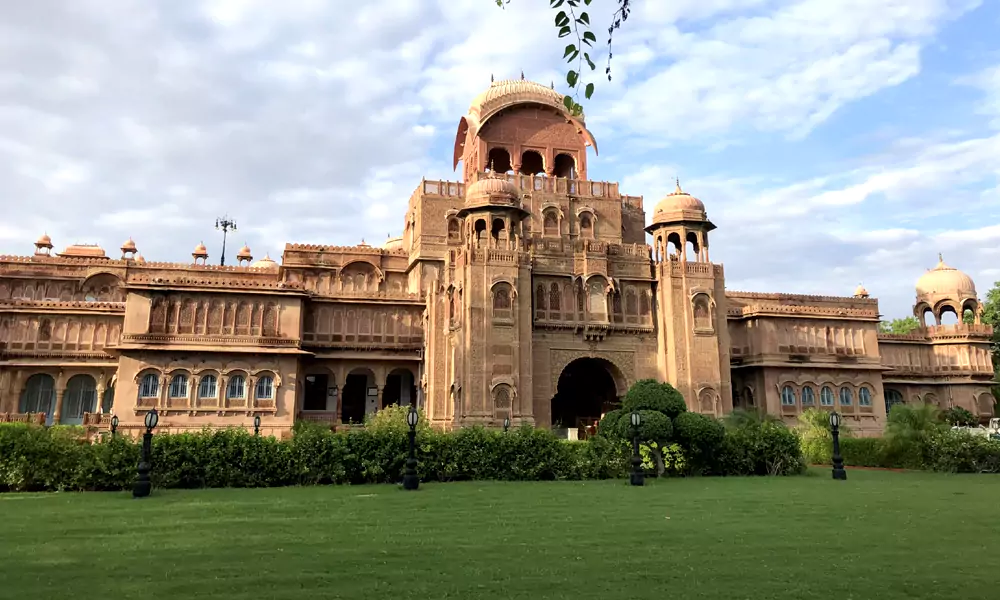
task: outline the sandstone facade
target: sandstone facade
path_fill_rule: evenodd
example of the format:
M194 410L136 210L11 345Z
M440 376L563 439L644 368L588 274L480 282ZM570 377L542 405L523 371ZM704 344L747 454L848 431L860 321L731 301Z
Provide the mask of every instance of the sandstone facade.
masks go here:
M287 244L280 264L267 258L254 262L249 248L241 248L236 266L209 266L207 249L199 243L187 264L145 262L131 239L122 246L122 258L110 258L97 246L76 245L54 255L49 237L39 238L33 256L0 256L0 418L106 427L113 412L124 430L138 431L147 410L158 407L161 429L178 431L207 426L248 426L260 414L263 433L285 434L299 418L336 424L355 423L389 403L419 404L440 428L513 421L583 433L641 377L669 381L683 393L691 410L721 416L736 407L760 407L791 422L808 407L842 411L856 430L881 432L889 404L921 401L966 408L984 417L992 413L990 336L972 280L942 262L920 278L914 310L925 326L911 335L880 335L878 302L860 287L853 296L835 297L726 291L723 266L709 260L711 224L703 203L677 187L656 205L648 227L642 198L620 194L617 184L587 179L587 147L598 148L583 119L566 114L560 93L525 80L494 82L461 119L455 139L454 165L462 165L462 182L422 181L409 200L402 235L381 246L342 247ZM941 313L972 314L972 324L941 325Z

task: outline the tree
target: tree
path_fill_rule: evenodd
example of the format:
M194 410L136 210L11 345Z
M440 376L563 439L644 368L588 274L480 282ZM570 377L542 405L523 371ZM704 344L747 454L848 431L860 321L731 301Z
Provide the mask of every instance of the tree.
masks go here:
M631 440L632 436L630 418L631 412L638 412L642 418L638 432L639 440L652 455L659 475L664 473L665 467L663 449L675 441L674 422L681 415L687 412L686 402L680 392L668 383L662 383L652 379L644 379L633 384L624 397L621 409L608 412L599 424L598 431L600 435L621 442ZM695 426L687 422L685 433L690 433L692 438L702 439L701 435L694 430Z
M579 100L579 91L583 88L585 98L589 100L594 93L595 83L586 81L583 75L584 65L591 71L597 70L589 50L598 39L591 30L590 16L581 5L589 6L592 0L549 0L550 6L556 12L554 21L559 39L574 36L577 42L568 44L565 48L563 58L571 65L575 63L575 68L569 70L566 75L566 81L573 94L564 96L563 103L573 116L581 115L583 110ZM630 0L616 0L617 6L612 16L611 24L608 29L608 60L605 73L609 81L611 80L611 49L613 34L628 19L631 9ZM512 0L494 0L498 7L504 8Z
M993 328L993 334L991 346L993 364L995 373L994 378L995 381L1000 381L1000 281L996 281L993 286L986 294L983 304L983 312L982 319L985 324L990 324ZM996 402L995 406L1000 406L1000 385L995 385L991 390L994 396Z
M917 318L912 315L907 317L894 319L891 321L881 321L879 324L879 332L891 334L909 334L919 329L920 324Z

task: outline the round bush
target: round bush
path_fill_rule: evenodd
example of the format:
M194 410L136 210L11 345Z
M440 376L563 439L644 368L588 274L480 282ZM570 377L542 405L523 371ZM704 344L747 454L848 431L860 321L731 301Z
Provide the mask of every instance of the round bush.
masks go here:
M610 439L620 439L627 438L629 434L627 433L628 423L627 413L619 408L606 413L598 425L598 433L601 435Z
M651 410L640 410L641 420L639 431L640 440L645 441L655 441L662 444L670 441L673 434L673 426L670 418L662 412ZM619 421L630 425L628 414Z
M712 417L698 413L684 412L676 417L673 421L674 438L683 448L705 452L710 452L721 444L725 434L724 425L718 420Z
M645 379L637 382L629 389L623 401L623 410L627 412L648 410L662 413L671 419L682 413L687 411L686 403L682 395L671 384L658 382L652 379Z

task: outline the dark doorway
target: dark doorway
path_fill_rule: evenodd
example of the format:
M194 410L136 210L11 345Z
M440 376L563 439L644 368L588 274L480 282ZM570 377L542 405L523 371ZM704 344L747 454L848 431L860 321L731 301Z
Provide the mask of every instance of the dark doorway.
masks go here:
M532 150L528 150L522 153L522 160L520 170L520 174L531 175L536 175L544 172L544 161L541 154Z
M558 380L556 395L552 398L552 423L554 427L571 428L584 428L592 425L601 418L601 415L620 406L615 380L610 371L616 367L606 361L594 358L581 358L570 363L563 371Z
M366 373L349 374L342 394L342 412L341 417L343 423L363 423L365 415L365 402L368 378Z
M382 404L381 408L397 404L407 406L416 404L416 389L413 376L410 371L402 369L397 369L390 373L387 377L383 392Z
M328 376L324 374L313 374L305 376L305 385L303 410L308 411L323 411L327 410L327 398Z

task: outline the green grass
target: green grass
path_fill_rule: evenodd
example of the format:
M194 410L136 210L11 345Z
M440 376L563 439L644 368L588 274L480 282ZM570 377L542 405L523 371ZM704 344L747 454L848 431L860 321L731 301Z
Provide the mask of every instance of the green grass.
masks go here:
M738 599L984 599L997 597L1000 533L996 520L1000 477L851 471L849 482L832 482L826 469L796 478L698 478L655 481L640 489L621 482L498 483L484 482L423 485L416 494L391 486L293 488L246 490L155 490L149 499L135 500L124 493L0 494L0 597L26 600L214 597L230 599L326 598L455 599Z

